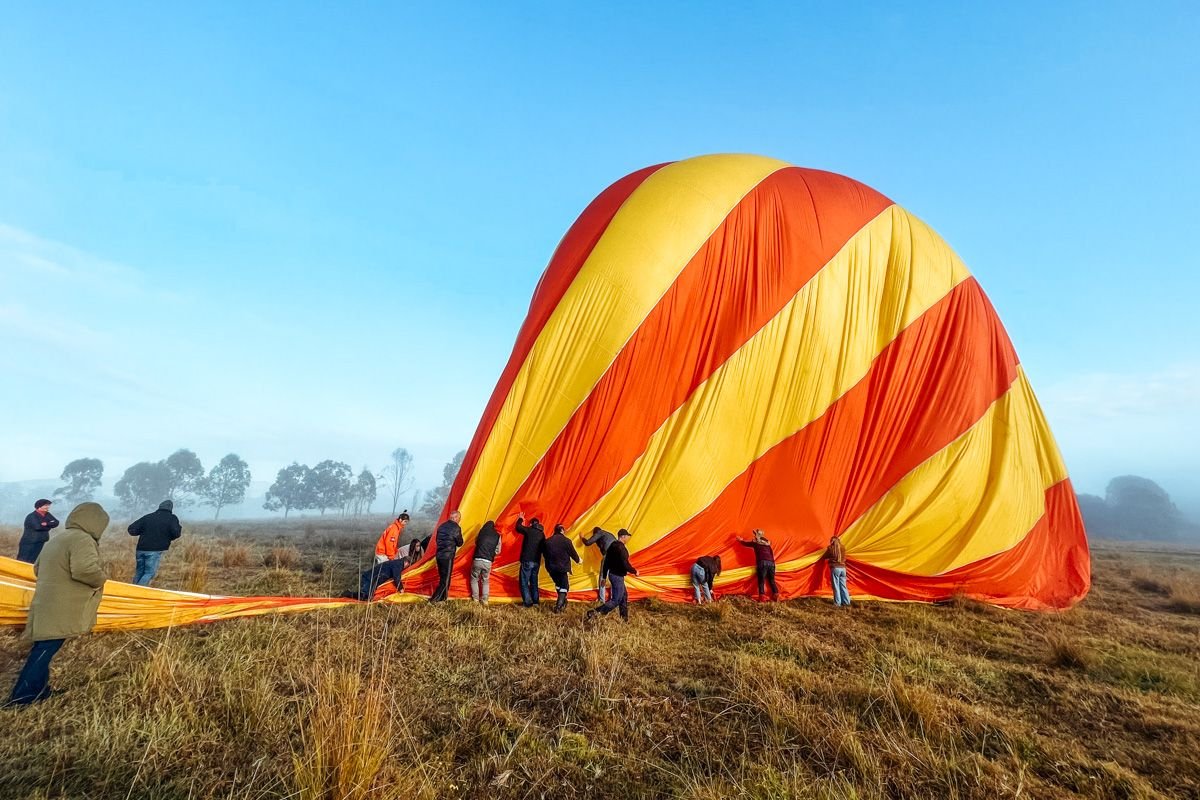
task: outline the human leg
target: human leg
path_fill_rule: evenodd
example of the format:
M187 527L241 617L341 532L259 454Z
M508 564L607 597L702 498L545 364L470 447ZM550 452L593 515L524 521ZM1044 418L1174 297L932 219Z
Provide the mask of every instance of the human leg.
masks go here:
M452 570L453 562L452 558L448 557L438 557L435 559L437 569L439 576L439 584L435 592L430 598L431 602L440 602L447 599Z
M35 642L20 673L9 698L9 704L23 705L44 699L49 695L50 662L63 644L66 639L56 639Z
M770 562L764 565L765 569L763 570L764 576L771 592L772 600L778 600L778 588L776 582L776 566L774 562Z
M555 613L560 613L565 609L569 590L569 574L565 571L550 571L551 577L555 585L557 598L556 597Z
M706 588L706 577L704 569L698 564L694 564L691 570L690 577L696 604L702 604L702 587Z
M848 606L851 604L847 582L847 571L845 567L831 567L831 573L835 605L842 606Z
M602 560L599 576L598 593L598 600L602 605L606 600L606 584L608 580L608 571Z

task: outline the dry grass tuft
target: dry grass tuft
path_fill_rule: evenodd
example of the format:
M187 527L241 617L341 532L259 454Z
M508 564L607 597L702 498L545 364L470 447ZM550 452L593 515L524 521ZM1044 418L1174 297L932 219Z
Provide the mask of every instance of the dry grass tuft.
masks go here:
M1048 636L1046 640L1049 651L1049 665L1057 667L1086 670L1091 666L1093 660L1090 651L1078 640L1062 634Z
M301 562L301 554L295 546L289 545L275 545L268 550L264 560L264 565L277 569L295 569Z
M228 568L243 567L250 566L252 553L251 548L247 545L240 542L227 542L222 544L221 555L221 562L223 567Z

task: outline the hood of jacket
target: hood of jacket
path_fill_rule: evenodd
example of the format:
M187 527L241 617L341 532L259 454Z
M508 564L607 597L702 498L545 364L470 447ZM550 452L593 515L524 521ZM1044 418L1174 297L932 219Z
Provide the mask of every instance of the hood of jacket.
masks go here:
M85 502L75 507L68 516L65 525L66 529L77 528L87 533L94 539L98 541L108 526L110 519L109 515L99 503Z

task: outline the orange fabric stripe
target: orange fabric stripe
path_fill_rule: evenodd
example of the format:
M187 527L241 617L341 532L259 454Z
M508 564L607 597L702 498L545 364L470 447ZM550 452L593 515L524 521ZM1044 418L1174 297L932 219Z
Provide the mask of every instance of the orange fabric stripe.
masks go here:
M511 354L485 409L467 452L440 519L459 505L471 475L521 367L546 323L620 207L645 180L667 164L663 163L636 171L613 184L592 201L567 232L553 254L535 290L527 316L519 332Z
M610 489L644 451L648 439L697 387L774 316L864 226L892 203L885 197L841 175L790 166L767 177L738 204L695 256L633 337L517 493L500 521L509 526L518 511L570 524ZM579 482L560 480L564 474L582 476Z
M866 377L840 398L820 418L771 450L728 486L710 507L638 555L635 564L648 574L681 572L699 555L719 554L728 568L753 564L752 553L734 542L730 520L752 520L766 530L781 563L821 549L833 532L845 530L905 475L970 428L1011 385L1017 374L1017 357L988 300L973 277L960 284L899 335L879 354Z

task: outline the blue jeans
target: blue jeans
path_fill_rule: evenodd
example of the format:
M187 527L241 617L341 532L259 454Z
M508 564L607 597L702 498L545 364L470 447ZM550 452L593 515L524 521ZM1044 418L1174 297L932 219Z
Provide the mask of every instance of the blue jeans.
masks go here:
M698 564L694 564L691 571L691 581L695 596L695 602L698 604L702 603L702 595L707 598L708 602L713 602L713 596L711 591L708 586L706 573L704 568Z
M163 553L163 551L144 551L138 550L136 554L136 567L134 579L135 584L148 587L152 579L156 576Z
M539 604L538 577L540 562L527 562L520 562L519 582L523 605L530 606Z
M609 579L612 589L611 595L605 603L595 610L603 616L618 608L623 619L628 619L628 601L624 575L609 574Z
M24 705L42 700L49 696L49 664L66 639L54 639L35 642L21 671L9 699L10 704Z
M831 568L831 576L833 587L835 605L840 606L849 606L851 602L847 584L847 571L845 567L839 567L835 566Z

